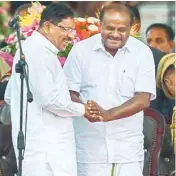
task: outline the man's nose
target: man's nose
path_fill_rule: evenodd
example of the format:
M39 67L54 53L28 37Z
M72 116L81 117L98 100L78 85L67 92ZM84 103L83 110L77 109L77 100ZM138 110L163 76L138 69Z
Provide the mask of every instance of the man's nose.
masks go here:
M115 39L116 38L120 37L120 34L118 30L114 30L112 33L112 35Z
M76 35L72 32L68 32L68 37L72 40L76 38Z

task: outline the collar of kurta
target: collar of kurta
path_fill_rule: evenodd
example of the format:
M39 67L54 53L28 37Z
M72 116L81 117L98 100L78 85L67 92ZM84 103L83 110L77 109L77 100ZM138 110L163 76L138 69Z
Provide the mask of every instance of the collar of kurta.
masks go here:
M97 39L95 43L95 44L92 49L95 50L101 49L105 50L101 37L101 34L97 34ZM130 53L132 50L132 48L130 44L130 37L132 36L130 36L125 45L121 48L118 50L122 50L127 49Z
M52 52L57 55L59 51L48 39L38 32L36 31L34 31L32 35L37 38L39 39L37 40L40 40L42 44L44 44L46 48L50 50Z

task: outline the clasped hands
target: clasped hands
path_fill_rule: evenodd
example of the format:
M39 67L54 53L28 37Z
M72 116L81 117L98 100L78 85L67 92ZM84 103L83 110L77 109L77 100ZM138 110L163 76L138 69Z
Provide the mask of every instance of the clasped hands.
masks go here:
M86 105L85 103L85 112L84 116L88 121L93 122L103 122L103 121L105 122L110 120L111 119L109 111L105 110L95 102L91 100L92 101L88 100L87 103Z

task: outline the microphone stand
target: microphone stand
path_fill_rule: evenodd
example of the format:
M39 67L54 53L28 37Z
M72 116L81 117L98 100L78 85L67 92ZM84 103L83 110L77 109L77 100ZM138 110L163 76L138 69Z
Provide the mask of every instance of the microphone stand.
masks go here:
M20 128L18 133L17 142L17 147L19 151L18 162L18 176L22 176L22 160L24 159L22 151L23 152L25 148L25 142L23 130L23 96L24 90L23 92L24 86L24 79L25 79L27 91L27 102L32 102L33 100L33 96L30 90L29 86L28 73L26 73L26 68L25 68L27 64L25 60L25 56L22 50L20 32L19 22L19 18L18 16L11 26L12 27L16 30L18 42L19 43L20 59L16 65L15 64L15 69L16 73L20 73L21 84L20 97Z

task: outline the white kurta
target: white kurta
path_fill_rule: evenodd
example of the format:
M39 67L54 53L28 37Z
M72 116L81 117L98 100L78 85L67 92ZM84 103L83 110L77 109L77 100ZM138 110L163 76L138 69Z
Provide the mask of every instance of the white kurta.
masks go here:
M27 137L25 153L23 165L23 176L50 176L48 175L57 176L77 176L76 164L74 130L71 116L82 116L85 111L84 106L80 104L72 102L69 93L66 83L66 80L63 71L56 55L58 51L57 48L38 32L34 32L23 44L23 49L29 68L29 82L32 94L33 92L34 101L28 104L27 134ZM14 67L19 59L19 52L17 52L15 56L12 74L10 81L7 87L5 98L11 105L12 123L12 133L14 148L18 157L17 148L17 137L19 129L20 95L20 74L15 73ZM25 119L26 91L25 87L24 100L24 120ZM24 121L23 126L24 128L25 120Z
M80 93L80 98L85 102L88 100L94 100L105 109L108 109L119 106L125 102L133 98L136 92L146 92L151 93L151 99L155 99L156 95L155 68L153 56L151 50L142 42L132 37L129 38L125 46L118 51L113 58L108 52L106 52L102 44L100 33L90 38L74 45L70 53L64 66L64 70L67 78L69 89ZM108 122L91 123L82 117L74 118L75 131L77 151L77 161L80 163L123 163L143 161L144 157L143 142L143 111L133 115L134 116Z

